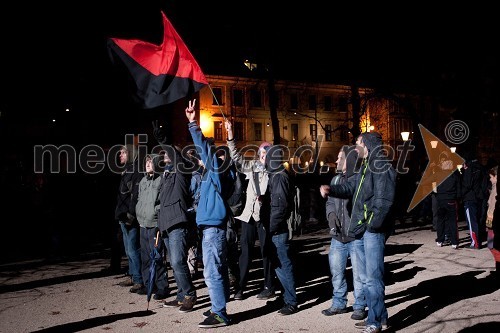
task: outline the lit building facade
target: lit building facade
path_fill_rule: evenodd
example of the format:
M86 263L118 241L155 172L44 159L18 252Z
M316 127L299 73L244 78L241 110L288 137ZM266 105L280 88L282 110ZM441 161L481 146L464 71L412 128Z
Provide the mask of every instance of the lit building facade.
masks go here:
M360 109L359 117L353 117L353 108L351 86L344 85L276 80L273 85L276 98L275 102L280 132L281 143L289 147L293 163L304 164L312 159L312 153L317 152L319 164L335 162L338 151L344 145L353 143L352 127L354 121L358 122L360 132L375 130L382 134L385 143L393 147L402 144L401 132L406 131L412 133L414 129L413 113L407 111L400 103L401 96L388 98L384 97L367 88L359 88ZM235 137L238 147L258 145L263 141L273 142L273 130L271 119L270 87L267 80L251 78L211 75L207 75L210 86L204 87L199 93L200 126L206 136L213 137L218 145L225 144L226 136L224 122L224 117L232 120ZM301 147L310 147L301 152ZM405 101L410 100L405 96Z

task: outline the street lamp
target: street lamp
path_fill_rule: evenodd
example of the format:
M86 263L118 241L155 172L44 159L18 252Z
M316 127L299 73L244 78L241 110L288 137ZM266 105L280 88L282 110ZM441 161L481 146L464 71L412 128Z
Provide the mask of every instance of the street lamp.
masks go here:
M430 140L431 146L433 149L437 147L438 141L436 140L432 140L431 142Z
M408 142L410 132L404 131L402 132L401 133L402 140L406 142L407 140Z
M456 147L450 147L450 149L451 153L455 153L456 151Z

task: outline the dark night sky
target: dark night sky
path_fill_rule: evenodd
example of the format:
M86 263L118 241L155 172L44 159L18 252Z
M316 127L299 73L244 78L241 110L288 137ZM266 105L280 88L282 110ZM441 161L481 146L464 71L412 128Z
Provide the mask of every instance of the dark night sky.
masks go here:
M307 1L294 6L288 2L258 1L243 3L235 1L203 1L154 0L129 2L92 0L84 2L67 2L56 6L45 2L22 3L21 7L4 8L1 12L9 19L1 21L4 43L2 55L3 90L0 106L3 116L40 119L57 114L68 105L83 115L92 117L106 113L119 118L127 109L136 112L109 62L106 47L107 37L135 38L157 43L161 40L162 30L160 9L164 11L206 73L222 73L248 56L254 56L258 61L272 64L278 78L317 79L340 83L355 80L377 84L388 84L404 86L409 82L420 89L431 90L442 85L442 78L447 78L450 87L463 86L470 90L469 80L483 78L494 72L498 79L498 54L492 51L498 41L498 20L491 6L471 5L464 7L437 8L433 5L388 5L358 4L342 5L320 1Z

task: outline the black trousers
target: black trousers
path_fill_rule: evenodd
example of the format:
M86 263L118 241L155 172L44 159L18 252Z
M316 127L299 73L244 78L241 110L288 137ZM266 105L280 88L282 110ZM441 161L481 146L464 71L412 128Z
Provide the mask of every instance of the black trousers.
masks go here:
M458 245L457 210L457 202L454 200L438 200L438 212L437 233L437 237L436 241L441 243L444 242L446 232L449 233L450 241L452 245Z
M274 290L274 272L271 266L271 262L269 256L270 250L271 238L264 226L263 223L255 222L252 217L248 223L241 221L241 232L240 241L241 253L239 257L240 278L239 287L242 291L247 287L250 265L252 260L251 256L252 250L255 244L256 237L258 234L259 239L264 275L264 286L269 289Z

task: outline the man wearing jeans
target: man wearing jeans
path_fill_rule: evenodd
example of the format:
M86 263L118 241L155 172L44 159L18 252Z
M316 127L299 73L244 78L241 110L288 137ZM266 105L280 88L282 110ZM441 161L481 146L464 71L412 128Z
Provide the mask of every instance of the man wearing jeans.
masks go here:
M272 146L268 151L265 158L265 163L266 169L269 174L268 193L263 204L262 209L270 209L269 214L269 225L268 229L271 236L272 243L271 254L271 261L277 276L283 288L283 292L284 306L277 312L281 315L290 315L298 311L298 305L295 287L295 282L292 262L290 256L289 232L287 220L291 214L290 198L294 198L291 193L292 187L290 177L283 164L284 156L282 148L278 146Z
M363 237L364 229L360 229L356 235L350 232L350 221L352 198L335 198L328 195L331 186L341 184L345 184L349 178L355 176L354 172L357 156L355 146L343 146L338 154L337 167L342 173L335 176L330 183L330 185L321 185L320 192L323 197L328 197L326 204L326 215L329 223L330 233L332 237L329 254L329 264L332 277L333 294L331 307L322 311L323 315L330 316L347 312L347 296L348 292L345 272L348 258L350 257L353 275L354 295L353 313L350 319L359 320L363 320L366 316L366 302L363 289L363 281L366 279L365 274L365 258Z
M196 290L193 284L189 268L187 263L188 249L189 222L190 218L187 211L191 206L191 195L189 191L191 179L191 174L182 169L184 161L179 150L168 144L166 139L160 136L159 128L155 127L155 136L165 152L164 158L165 166L165 170L162 176L160 184L160 205L158 223L162 238L167 250L175 281L177 285L177 291L176 298L170 301L164 302L164 307L174 308L178 308L179 312L186 313L192 311L197 299Z
M140 240L139 224L136 218L136 206L137 202L139 185L142 176L139 172L139 167L137 161L137 150L135 146L131 144L126 144L121 148L119 157L121 162L125 167L122 173L117 198L117 203L115 211L115 218L119 221L123 236L123 240L126 256L127 254L129 268L128 272L132 280L132 287L129 291L133 293L146 294L146 290L144 286L141 271ZM121 284L124 286L128 284Z
M365 267L366 277L363 286L368 308L368 320L354 324L358 328L364 329L365 333L376 333L381 332L383 324L387 323L388 316L384 301L385 293L385 286L383 281L384 271L384 253L387 229L391 227L391 222L386 219L394 200L396 172L383 152L381 134L375 132L365 132L358 137L356 143L359 156L364 157L360 170L353 179L345 184L331 186L329 195L339 197L346 197L353 196L353 205L351 217L351 228L358 228L367 227L363 237L365 256Z
M230 321L226 311L226 303L229 298L229 281L227 259L227 251L226 228L228 217L227 205L224 201L224 196L231 184L223 179L222 161L217 156L214 148L204 136L195 119L195 100L189 102L189 104L185 111L189 123L188 127L198 153L206 169L204 178L201 183L200 196L196 214L196 223L202 231L202 247L205 282L207 286L211 305L211 309L205 313L207 318L197 326L203 328L209 328L229 325Z

